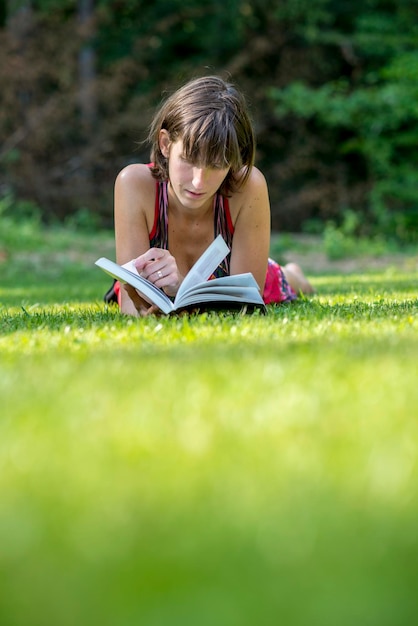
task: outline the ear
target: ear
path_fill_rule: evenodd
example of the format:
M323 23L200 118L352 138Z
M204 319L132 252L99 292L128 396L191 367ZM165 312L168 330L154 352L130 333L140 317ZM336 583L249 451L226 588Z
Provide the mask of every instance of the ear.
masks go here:
M171 144L170 136L167 130L165 129L161 129L159 135L159 145L162 155L167 158L169 157L170 148Z

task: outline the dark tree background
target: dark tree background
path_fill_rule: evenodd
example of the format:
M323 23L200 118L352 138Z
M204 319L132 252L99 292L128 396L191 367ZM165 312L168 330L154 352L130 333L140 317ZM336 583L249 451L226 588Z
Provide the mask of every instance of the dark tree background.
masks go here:
M404 241L417 239L418 209L418 0L205 0L39 0L1 0L0 5L0 195L31 201L39 206L45 221L61 220L87 210L103 225L111 225L113 181L118 171L128 162L148 160L148 149L143 143L153 111L165 93L193 76L216 72L240 85L249 100L258 138L257 163L264 172L270 185L274 230L296 230L317 227L330 218L338 221L348 208L359 216L359 229L395 236Z

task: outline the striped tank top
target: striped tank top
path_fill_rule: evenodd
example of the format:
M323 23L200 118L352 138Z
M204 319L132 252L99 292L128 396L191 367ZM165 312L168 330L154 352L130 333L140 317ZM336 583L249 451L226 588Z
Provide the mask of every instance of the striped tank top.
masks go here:
M156 192L153 227L149 235L150 247L169 249L168 234L168 181L156 181ZM296 298L296 294L287 281L281 266L269 258L265 284L263 294L263 298L266 304L290 302ZM218 192L214 198L214 237L215 239L220 233L231 250L234 230L230 212L228 199ZM230 253L215 271L213 277L222 277L230 274Z
M169 249L168 238L168 181L156 181L156 192L154 216L154 222L153 227L149 235L150 243L150 247ZM214 238L221 234L227 245L231 250L234 228L231 218L228 199L217 192L214 199ZM230 252L214 273L214 277L220 277L229 275L230 271Z

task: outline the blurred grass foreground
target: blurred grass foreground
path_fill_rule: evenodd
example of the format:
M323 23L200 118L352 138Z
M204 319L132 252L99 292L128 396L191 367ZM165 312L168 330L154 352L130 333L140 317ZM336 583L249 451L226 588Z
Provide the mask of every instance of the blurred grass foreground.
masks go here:
M3 257L0 315L0 620L1 626L165 626L344 625L409 626L418 618L417 465L417 263L401 271L389 268L342 277L331 272L311 275L318 294L293 305L270 309L268 316L212 315L172 318L126 319L99 301L109 281L91 264L100 254L111 255L107 238L71 238L68 231L56 250L45 240L35 251Z

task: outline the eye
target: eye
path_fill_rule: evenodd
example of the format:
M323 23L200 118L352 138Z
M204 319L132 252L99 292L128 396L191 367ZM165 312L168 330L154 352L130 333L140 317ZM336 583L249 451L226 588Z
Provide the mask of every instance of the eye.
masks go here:
M211 164L211 169L218 170L225 170L229 169L229 166L227 164L223 163L217 163L212 165Z

